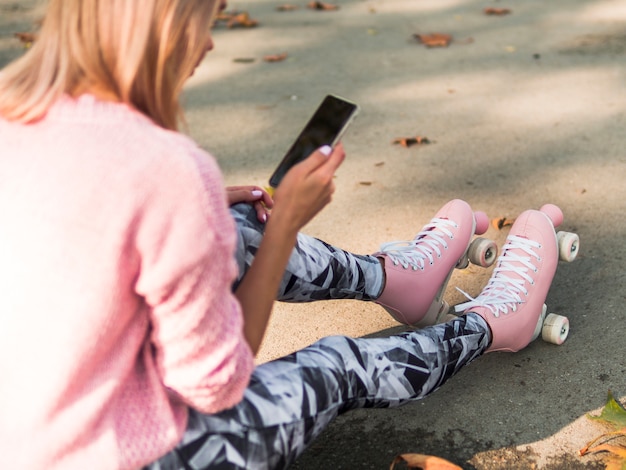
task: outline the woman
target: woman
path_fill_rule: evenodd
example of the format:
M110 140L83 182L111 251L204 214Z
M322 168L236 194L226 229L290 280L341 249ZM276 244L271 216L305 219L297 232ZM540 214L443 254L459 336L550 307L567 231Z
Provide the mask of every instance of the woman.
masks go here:
M344 159L343 147L321 148L289 172L272 198L256 187L225 188L214 159L177 130L181 114L178 100L185 81L212 46L209 25L222 5L214 0L51 0L37 43L27 53L0 73L0 212L4 217L0 238L0 268L3 290L0 323L0 467L21 469L242 468L272 468L288 466L335 415L356 407L388 407L426 396L466 364L488 350L520 350L530 342L556 266L553 222L542 212L530 211L519 217L492 279L482 295L470 303L472 311L449 323L382 339L327 338L292 355L254 369L253 356L261 343L275 298L298 301L338 298L376 300L404 323L418 323L439 301L437 291L466 248L477 224L473 212L464 201L450 201L407 247L392 246L372 256L355 256L297 232L331 200L334 173ZM273 208L269 220L264 207Z

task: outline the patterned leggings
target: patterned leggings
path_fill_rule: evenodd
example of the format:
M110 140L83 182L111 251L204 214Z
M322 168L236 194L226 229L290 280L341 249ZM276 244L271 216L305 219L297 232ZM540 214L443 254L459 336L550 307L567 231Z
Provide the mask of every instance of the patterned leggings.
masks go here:
M384 276L381 264L374 256L353 254L332 246L322 241L299 233L296 245L289 261L276 300L287 302L307 302L320 300L341 299L372 300L378 297L382 291ZM246 273L252 262L263 237L264 226L258 221L256 213L249 204L238 204L230 210L236 221L238 236L236 255L239 267L240 279Z
M338 415L352 409L394 407L429 395L463 367L482 354L490 342L489 328L481 317L470 313L451 322L386 338L365 339L340 336L327 337L297 352L257 367L242 401L233 408L213 415L205 415L190 409L187 431L177 448L146 468L152 470L227 469L272 469L287 468L325 428ZM374 257L350 254L317 240L302 235L292 256L279 295L280 300L299 302L334 298L372 299L380 295L383 279L382 267ZM262 228L250 207L241 205L232 208L239 231L238 259L242 275L250 264L262 235Z

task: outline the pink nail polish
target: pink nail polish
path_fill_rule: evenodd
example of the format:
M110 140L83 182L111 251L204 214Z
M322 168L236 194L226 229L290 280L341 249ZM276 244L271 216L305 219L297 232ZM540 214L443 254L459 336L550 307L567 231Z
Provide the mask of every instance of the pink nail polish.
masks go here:
M319 150L322 154L326 156L330 156L332 152L332 148L328 145L325 145L321 147L320 146Z

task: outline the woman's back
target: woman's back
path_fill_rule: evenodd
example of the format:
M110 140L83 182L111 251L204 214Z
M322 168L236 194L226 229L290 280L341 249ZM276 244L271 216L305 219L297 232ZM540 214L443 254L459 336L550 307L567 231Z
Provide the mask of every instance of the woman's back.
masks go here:
M149 341L149 322L164 324L172 320L151 318L149 305L161 309L168 296L209 275L198 269L193 280L183 278L192 266L204 263L214 247L232 247L232 222L226 217L208 220L206 203L211 177L216 178L214 191L222 191L218 173L212 174L212 161L190 158L195 146L184 136L158 127L125 105L97 101L88 94L75 101L64 97L43 120L25 126L0 120L0 209L2 220L0 231L0 417L0 468L50 468L53 461L61 468L85 468L85 460L94 462L88 468L126 468L155 459L179 440L186 422L186 407L168 395L160 380L167 380L167 359L160 364ZM167 348L176 360L189 356L171 339L152 334L155 344ZM233 299L225 299L221 310L236 329L240 321ZM207 313L208 305L190 305L187 320L198 323ZM235 383L228 390L243 389L249 369L242 380L231 370ZM246 345L234 344L236 358L249 353ZM224 259L215 263L232 267L228 248ZM197 174L200 164L207 164L205 181ZM230 283L228 269L215 282ZM185 315L179 315L177 326L184 329ZM209 361L224 361L221 353ZM220 309L211 314L220 318Z

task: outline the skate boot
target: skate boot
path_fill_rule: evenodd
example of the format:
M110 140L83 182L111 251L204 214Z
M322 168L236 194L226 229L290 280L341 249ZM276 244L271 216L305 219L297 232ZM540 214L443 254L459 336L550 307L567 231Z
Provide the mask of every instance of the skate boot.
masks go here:
M438 323L444 320L449 308L448 304L442 300L444 290L455 266L466 267L469 259L474 263L489 266L495 261L497 250L495 243L484 239L477 239L469 248L474 233L482 234L487 230L489 223L487 215L480 212L474 213L467 202L460 200L452 200L442 207L431 221L411 241L391 242L382 245L380 251L374 254L381 260L385 274L385 286L382 293L375 301L386 309L394 319L404 324L421 327Z
M557 268L559 258L572 262L578 251L578 235L564 232L555 233L555 228L563 221L563 214L556 205L544 205L540 211L528 210L521 214L514 222L488 284L479 296L474 299L464 293L470 301L455 306L455 310L464 314L473 312L485 319L492 332L492 342L487 352L502 351L515 352L524 348L542 333L545 340L559 344L565 340L570 327L567 318L552 314L546 316L546 298Z

